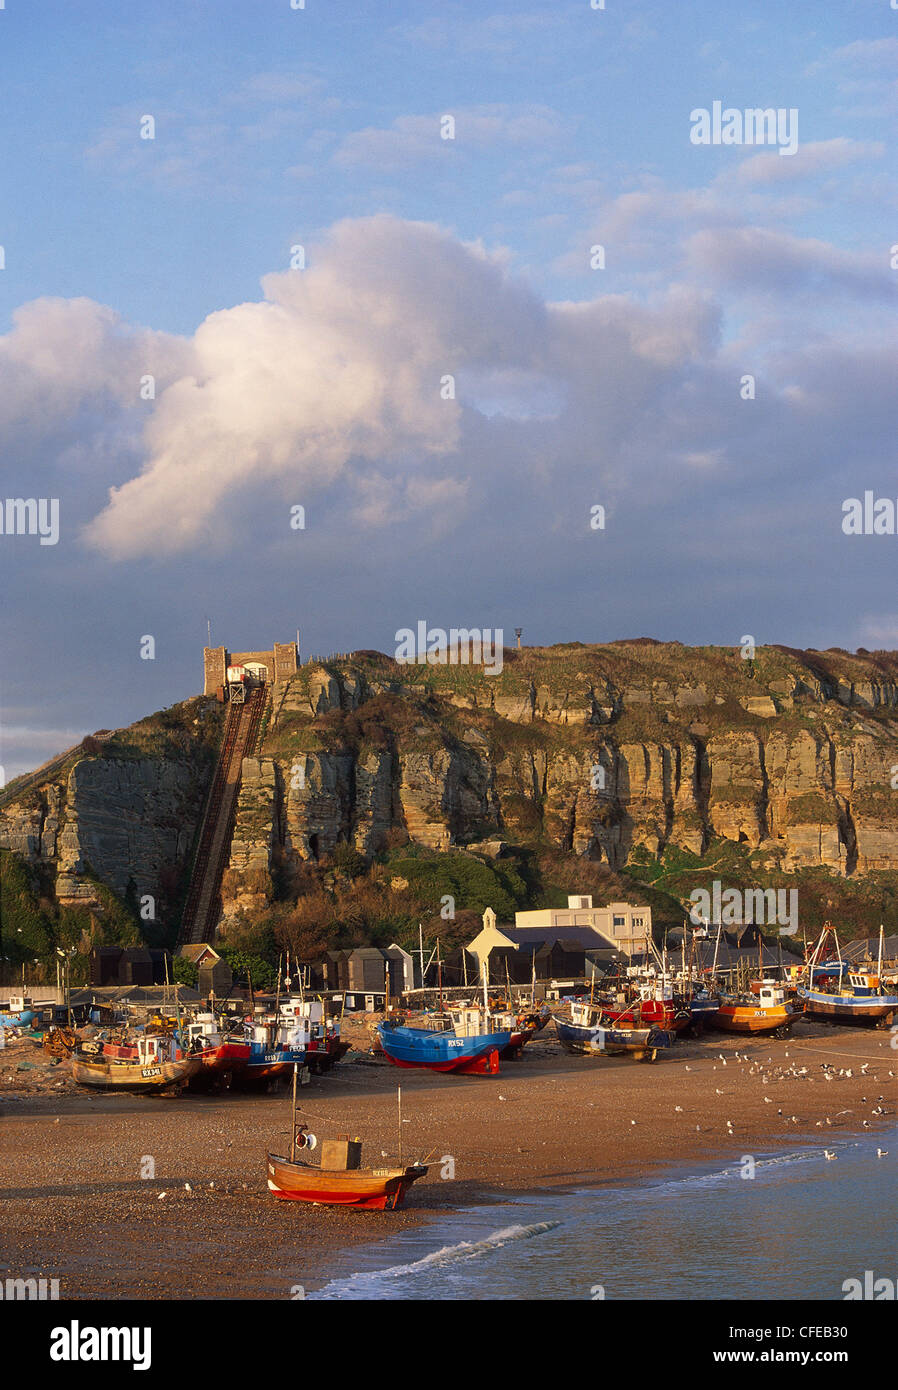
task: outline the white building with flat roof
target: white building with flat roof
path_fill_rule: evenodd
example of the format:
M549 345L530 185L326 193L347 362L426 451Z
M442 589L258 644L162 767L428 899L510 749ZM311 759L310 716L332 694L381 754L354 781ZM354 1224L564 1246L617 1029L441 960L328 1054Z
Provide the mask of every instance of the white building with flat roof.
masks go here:
M652 926L651 908L624 902L612 903L604 907L593 907L592 896L573 895L568 897L568 908L554 908L515 912L515 924L516 928L542 928L554 935L563 935L565 928L590 928L603 938L607 944L628 955L641 954L645 951L646 938L651 936Z

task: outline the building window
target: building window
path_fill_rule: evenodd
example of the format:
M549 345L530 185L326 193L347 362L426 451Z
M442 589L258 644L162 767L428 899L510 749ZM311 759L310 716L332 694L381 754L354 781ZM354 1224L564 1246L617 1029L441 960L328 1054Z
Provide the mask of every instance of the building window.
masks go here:
M613 925L616 927L621 927L625 926L625 917L615 915L613 918Z

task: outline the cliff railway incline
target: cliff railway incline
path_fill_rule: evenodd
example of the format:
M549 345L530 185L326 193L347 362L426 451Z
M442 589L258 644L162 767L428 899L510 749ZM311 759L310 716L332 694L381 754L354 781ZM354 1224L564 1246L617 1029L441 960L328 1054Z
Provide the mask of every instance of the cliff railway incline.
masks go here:
M220 892L222 876L228 860L244 758L254 754L264 711L269 697L267 684L261 683L247 690L243 702L229 702L222 743L201 826L198 846L178 939L178 945L213 940L221 908Z

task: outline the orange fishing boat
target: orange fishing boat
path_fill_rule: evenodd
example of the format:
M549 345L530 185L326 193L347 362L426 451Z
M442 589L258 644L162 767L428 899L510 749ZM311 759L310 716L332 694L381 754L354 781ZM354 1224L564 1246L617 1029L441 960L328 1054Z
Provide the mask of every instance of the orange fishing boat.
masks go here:
M713 1026L724 1031L745 1034L770 1034L780 1037L788 1036L798 1015L786 998L785 991L781 986L769 981L761 981L757 997L750 994L740 995L721 995L720 1007L710 1020Z
M313 1151L317 1146L317 1137L308 1132L307 1126L296 1123L296 1069L294 1069L292 1138L289 1157L267 1153L267 1183L269 1191L280 1200L302 1201L316 1205L339 1205L371 1210L394 1210L402 1205L409 1187L428 1172L427 1166L419 1162L403 1166L401 1154L401 1091L398 1087L400 1151L398 1164L370 1169L361 1167L362 1142L344 1135L322 1143L320 1164L316 1165L297 1157L297 1150Z
M269 1190L277 1199L302 1201L313 1204L349 1206L372 1210L394 1210L402 1205L406 1192L413 1182L426 1175L428 1167L418 1163L399 1168L365 1169L360 1167L326 1168L301 1161L294 1161L269 1153L267 1172ZM354 1161L362 1146L355 1141L331 1141L330 1162L338 1162L343 1152L349 1161Z

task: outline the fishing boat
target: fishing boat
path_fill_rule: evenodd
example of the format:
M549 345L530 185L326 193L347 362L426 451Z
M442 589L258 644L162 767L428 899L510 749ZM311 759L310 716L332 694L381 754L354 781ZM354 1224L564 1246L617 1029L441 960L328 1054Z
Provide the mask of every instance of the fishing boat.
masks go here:
M245 1019L242 1035L235 1035L235 1040L249 1044L249 1056L233 1066L233 1080L239 1086L250 1086L278 1082L287 1076L294 1065L305 1064L311 1033L310 1021L303 1000L292 998L278 1004L273 1012Z
M385 1019L376 1029L383 1052L395 1066L461 1074L494 1075L499 1072L499 1059L512 1045L513 1026L497 1028L490 1009L485 961L481 966L482 1005L463 1005L458 1008L456 1021L444 1011L423 1018L415 1025L409 1025L397 1019Z
M714 1027L723 1031L752 1035L769 1034L779 1037L787 1037L791 1031L798 1014L786 997L783 986L774 980L762 979L756 997L750 990L743 994L722 994L719 1006L711 1021Z
M499 1053L501 1059L517 1059L533 1030L524 1027L516 1012L510 1008L495 1007L491 999L489 1009L485 1013L479 1003L464 1002L448 1004L446 1012L456 1036L481 1036L491 1033L510 1033L509 1042Z
M24 996L10 996L6 1009L0 1011L0 1026L7 1027L27 1027L31 1025L37 1016L37 1012L34 1008L32 999Z
M122 1060L99 1053L85 1054L77 1050L71 1057L72 1076L77 1084L93 1089L152 1093L157 1092L180 1093L189 1080L200 1070L202 1064L198 1057L185 1056L174 1039L154 1035L140 1037L136 1044L136 1060Z
M462 1074L493 1075L499 1073L499 1055L511 1042L511 1030L484 1032L458 1036L448 1017L436 1015L424 1026L407 1026L391 1019L377 1025L377 1033L384 1053L393 1064L405 1068L421 1068L434 1071Z
M350 1050L351 1044L343 1041L340 1035L341 1027L339 1018L327 1018L322 1000L307 1000L298 999L299 1009L298 1016L308 1019L309 1025L309 1036L307 1045L306 1064L313 1072L324 1072L336 1063Z
M413 1182L426 1175L428 1167L420 1164L372 1169L357 1167L339 1167L335 1161L332 1167L316 1166L301 1160L292 1160L269 1153L267 1157L268 1189L277 1199L299 1201L320 1205L347 1206L372 1210L394 1210L403 1204L406 1192Z
M317 1165L298 1157L298 1151L312 1152L317 1146L317 1139L296 1117L296 1067L294 1071L292 1134L289 1158L269 1152L267 1156L267 1188L277 1199L371 1210L394 1210L401 1206L411 1185L428 1173L428 1167L419 1161L406 1166L402 1161L401 1089L397 1088L399 1127L399 1155L397 1164L375 1168L361 1167L362 1142L344 1134L322 1143L320 1161Z
M627 976L616 993L600 992L599 999L603 1002L610 1021L623 1027L636 1028L655 1027L675 1033L682 1031L690 1024L690 1011L676 994L672 981L666 973L657 973L654 968L641 966L627 968Z
M827 922L808 960L808 986L797 990L807 1016L833 1022L888 1027L898 1013L898 994L886 991L881 981L883 928L880 933L880 958L877 968L850 968L843 963L835 929ZM838 957L838 970L832 970L833 962L823 963L821 959L830 933L833 937Z
M624 1054L633 1056L635 1060L653 1062L658 1051L671 1046L675 1037L674 1032L654 1025L640 1026L616 1022L609 1018L602 1005L580 1000L571 1003L568 1017L553 1014L553 1020L558 1038L567 1051L589 1055L611 1056Z
M703 985L694 985L690 988L684 989L682 997L689 1012L690 1027L693 1035L703 1032L706 1025L712 1023L720 1007L720 996Z

